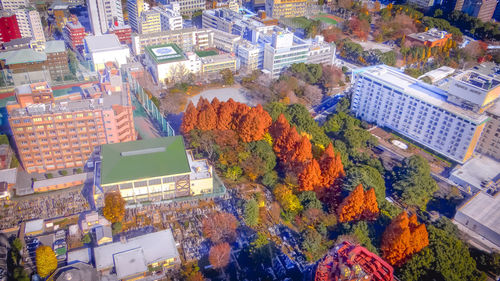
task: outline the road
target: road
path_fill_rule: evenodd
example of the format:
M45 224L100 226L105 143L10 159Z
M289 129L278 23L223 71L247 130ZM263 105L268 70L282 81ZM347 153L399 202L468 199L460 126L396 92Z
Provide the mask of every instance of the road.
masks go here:
M345 96L346 95L342 93L334 96L329 97L324 101L320 104L314 107L309 110L311 113L314 112L317 114L314 117L315 121L319 123L321 123L325 120L327 116L333 113L337 104L340 100L341 98Z

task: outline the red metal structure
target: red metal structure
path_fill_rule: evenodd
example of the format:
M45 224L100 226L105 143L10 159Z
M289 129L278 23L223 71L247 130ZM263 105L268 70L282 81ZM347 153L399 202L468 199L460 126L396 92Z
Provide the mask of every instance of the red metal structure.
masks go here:
M331 250L318 265L315 276L315 281L342 281L355 280L378 281L394 281L393 269L390 265L377 255L372 253L365 248L358 245L354 245L346 241L345 241Z

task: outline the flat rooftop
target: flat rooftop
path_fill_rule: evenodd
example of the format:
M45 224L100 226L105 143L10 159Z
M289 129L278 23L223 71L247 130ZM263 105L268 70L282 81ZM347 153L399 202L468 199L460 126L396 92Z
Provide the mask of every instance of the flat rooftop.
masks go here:
M406 74L395 68L384 65L377 65L359 69L353 71L353 74L358 74L362 73L366 77L391 86L393 88L430 104L469 120L477 124L479 124L487 120L486 116L461 108L448 102L447 101L447 93L445 90L418 80Z
M123 47L120 42L116 34L105 34L103 35L93 36L89 36L85 37L85 41L88 49L91 52L98 52L115 50L122 49Z
M492 196L484 192L478 192L461 207L457 211L473 219L479 223L497 234L500 233L500 192L497 192L496 195Z
M190 173L190 168L183 140L181 136L171 136L173 137L156 138L122 143L108 144L102 145L101 181L101 185L141 179Z
M165 44L145 47L147 54L153 58L158 65L164 63L184 60L186 59L182 51L177 45L172 43L173 44Z
M479 189L482 189L482 186L486 183L491 181L495 182L500 179L500 162L493 159L484 155L479 155L467 161L463 166L457 169L452 172L452 176L457 178Z
M480 73L473 70L468 70L454 77L457 80L474 86L481 89L481 90L488 91L493 89L499 86L500 84L500 79L496 79L492 76L488 75L484 75Z
M192 180L204 179L213 177L212 176L212 170L210 166L207 161L208 160L203 159L199 160L195 160L192 154L192 151L188 151L187 154L189 165L191 171L190 178Z
M233 61L237 59L233 56L229 54L219 54L221 55L217 55L202 57L201 60L203 64L219 63L222 62Z
M425 32L409 34L408 37L419 40L420 41L427 41L432 42L445 38L445 35L449 34L445 31L441 31L434 28L431 29Z

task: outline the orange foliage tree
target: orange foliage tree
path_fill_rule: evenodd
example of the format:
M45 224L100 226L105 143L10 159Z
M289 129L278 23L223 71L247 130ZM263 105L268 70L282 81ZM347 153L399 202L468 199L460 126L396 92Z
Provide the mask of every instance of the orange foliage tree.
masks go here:
M181 126L181 133L186 134L190 131L195 128L198 118L198 111L194 106L192 102L191 101L188 105L183 117L183 120Z
M362 216L366 219L374 219L378 216L379 212L378 204L376 200L376 197L374 188L372 188L365 192L365 208Z
M333 146L330 142L325 150L319 161L322 173L323 185L326 187L331 187L339 177L344 177L345 175L344 169L340 158L340 154L335 155L334 148L333 150Z
M308 163L298 177L301 191L312 191L316 189L321 186L322 181L321 174L321 170L318 163L314 158L313 160Z
M421 250L428 245L428 234L424 224L419 224L415 215L413 215L410 219L405 211L391 221L391 224L386 229L382 237L381 249L383 258L393 265L401 265L413 254Z
M297 143L294 151L292 151L292 155L291 160L295 162L302 163L310 161L313 157L312 152L312 146L310 140L306 137L308 136L303 136Z
M238 223L235 217L229 213L221 212L207 217L203 219L202 224L202 231L205 237L209 238L213 243L218 243L226 241L232 242L236 236L236 230Z
M272 123L272 119L268 113L263 108L260 104L255 107L251 109L241 118L240 123L238 127L238 131L241 139L245 142L250 142L260 140L263 138L268 129Z
M376 199L375 192L373 188L367 191L364 191L363 187L360 183L342 202L339 206L337 211L339 218L339 222L346 222L361 219L374 219L378 216L379 212L378 205Z

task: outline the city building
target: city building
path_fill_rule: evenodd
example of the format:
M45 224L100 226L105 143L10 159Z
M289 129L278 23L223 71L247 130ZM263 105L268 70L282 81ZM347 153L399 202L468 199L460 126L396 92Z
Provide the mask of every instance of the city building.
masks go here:
M9 144L0 144L0 170L11 168L10 167L13 154Z
M486 114L489 118L485 128L482 133L476 150L478 152L490 156L500 162L500 101L496 101L498 102L486 110Z
M474 194L480 191L491 193L497 192L500 187L500 162L484 155L477 155L477 156L469 160L463 165L455 167L451 173L449 179L462 188L466 192L470 194Z
M2 44L10 41L16 39L21 38L21 34L17 23L16 17L17 16L9 11L0 11L0 44Z
M487 22L491 20L496 8L497 4L497 0L463 0L462 11L463 12L471 16L479 19L484 22Z
M110 225L105 225L107 226L98 226L93 229L95 240L98 246L113 242L112 233L112 229Z
M34 236L42 234L45 230L45 226L44 221L43 219L34 219L36 220L32 220L24 222L24 235L27 236Z
M237 35L218 30L214 29L214 46L219 49L226 52L231 53L236 53L236 47L237 43L243 38L239 35Z
M427 10L434 6L435 2L434 0L409 0L405 3L407 3L410 5L416 6L418 8L426 11Z
M271 17L278 19L284 17L282 18L300 17L305 15L307 3L307 0L266 0L265 9L266 14Z
M164 31L152 34L137 34L132 36L132 48L135 55L140 55L145 53L145 47L164 44L175 44L185 51L201 50L214 47L214 30L205 28L200 29L194 28L187 28L185 29L169 31Z
M162 83L166 84L171 82L180 80L187 75L191 73L195 74L201 72L201 59L194 53L190 52L184 53L176 44L165 44L147 47L146 48L145 64L150 70L157 83Z
M201 58L201 74L216 74L220 73L223 69L228 69L234 72L238 69L237 59L235 55L227 54L222 54L218 55L208 56Z
M5 42L1 45L3 45L3 49L7 51L11 50L15 50L31 48L31 38L20 38L16 39L13 39L8 42Z
M64 44L62 41L48 41L46 44L45 50L39 52L29 48L20 49L3 52L0 53L0 70L5 70L8 78L16 85L28 84L30 83L44 81L61 80L70 73L68 65L68 59Z
M128 239L123 237L121 241L100 246L94 248L95 266L98 272L104 276L109 275L115 276L119 280L139 280L144 276L152 269L156 271L168 270L181 264L180 258L176 247L176 243L170 229L146 234Z
M39 193L63 189L83 185L89 176L87 173L79 173L81 174L76 174L65 176L46 179L34 181L32 185L32 188L35 193Z
M67 4L55 2L51 4L47 11L49 15L53 15L54 18L57 26L59 28L62 30L65 26L67 21L70 16L69 8L69 4Z
M496 194L492 195L485 192L479 192L468 200L459 208L458 208L453 220L460 230L466 232L470 238L472 236L473 241L490 251L498 252L500 249L500 197L498 191Z
M3 10L16 10L21 8L30 6L30 1L28 0L1 0L1 5Z
M258 38L257 32L265 32L272 30L273 26L269 26L258 20L257 15L249 11L244 13L243 12L247 10L242 10L242 14L228 9L215 9L211 10L205 10L202 14L202 26L205 28L210 28L222 31L227 33L241 36L244 39L254 42L259 39Z
M322 35L318 35L314 38L312 38L305 40L309 46L309 51L307 59L307 63L322 64L331 65L335 64L336 48L335 43L328 43L324 41L324 37Z
M387 281L394 281L394 271L391 265L390 265L380 257L359 245L354 245L349 242L344 241L333 248L319 263L316 270L314 280L317 281L330 281L339 280L337 281L360 280Z
M104 34L106 35L92 36L88 36L84 38L85 46L85 53L89 55L87 55L87 59L91 61L93 66L93 69L97 71L105 68L105 64L110 61L120 66L127 63L130 56L130 52L129 48L125 45L121 44L118 38L115 34Z
M166 4L177 3L179 4L179 10L182 16L183 15L191 16L194 12L199 11L205 10L206 0L170 0L166 1Z
M207 0L205 9L210 10L208 9L213 9L226 8L233 11L238 12L240 9L240 5L239 1L235 0Z
M30 37L32 38L32 43L31 43L34 48L39 49L43 48L43 44L45 43L45 36L39 13L35 9L31 8L21 9L15 10L16 19L22 36L23 38Z
M487 117L468 108L463 107L458 97L470 98L470 90L459 89L464 94L451 90L447 91L420 81L409 76L394 68L382 65L353 70L353 93L351 103L351 110L358 118L392 130L458 163L463 163L472 157L476 145L487 120Z
M124 25L122 6L121 1L111 0L87 0L87 6L89 18L90 18L91 28L94 35L99 35L107 33L110 27L116 25L120 26Z
M27 172L37 172L41 173L52 170L80 167L84 165L96 146L107 143L114 143L134 140L136 136L133 121L132 107L128 85L122 82L120 71L108 65L106 69L100 72L100 84L86 86L81 89L81 93L67 98L54 98L51 89L46 82L38 83L16 88L16 101L7 103L8 119L22 165Z
M128 25L120 25L116 26L114 25L109 29L109 33L114 34L117 36L121 44L131 44L132 40L131 38L132 32L131 27Z
M158 202L174 198L209 194L213 192L214 178L212 166L205 159L195 160L191 151L186 151L183 140L181 136L175 136L161 138L149 139L125 143L102 145L102 158L101 163L96 165L96 189L102 190L102 194L115 191L119 191L127 204L139 204L143 202Z
M406 40L416 45L425 46L430 48L435 47L441 47L445 45L448 40L452 38L452 34L445 31L441 31L435 28L432 28L425 32L417 33L410 34L406 36Z
M161 31L175 30L179 30L183 28L183 21L182 17L180 13L180 6L178 2L172 2L171 4L167 5L154 7L153 10L160 13L161 27Z
M67 280L75 281L100 280L98 276L97 270L92 266L86 263L81 262L77 262L69 265L64 266L57 268L48 278L47 276L47 281L69 281Z
M455 72L455 69L447 66L442 66L438 68L427 72L420 77L418 77L418 79L422 79L424 77L428 77L433 84L434 84L442 80L451 75Z
M82 50L84 45L84 39L86 35L84 26L79 22L77 15L71 15L68 21L64 30L63 35L65 42L69 45L72 50L77 52Z
M92 212L86 214L82 216L79 222L80 228L82 232L82 233L86 234L90 232L93 229L100 226L110 226L111 224L110 222L93 210Z
M1 169L0 172L0 199L4 200L8 200L11 196L11 192L13 188L16 188L17 178L17 168L10 168L5 169Z
M127 0L128 21L128 23L131 27L134 32L139 32L140 18L141 14L144 9L144 0Z
M236 53L237 57L240 61L240 68L244 71L251 72L254 70L263 69L264 53L261 47L246 40L242 40L237 43Z
M146 34L157 33L162 31L161 26L162 28L160 14L158 11L154 10L146 10L148 11L143 11L141 14L138 33L142 34Z

